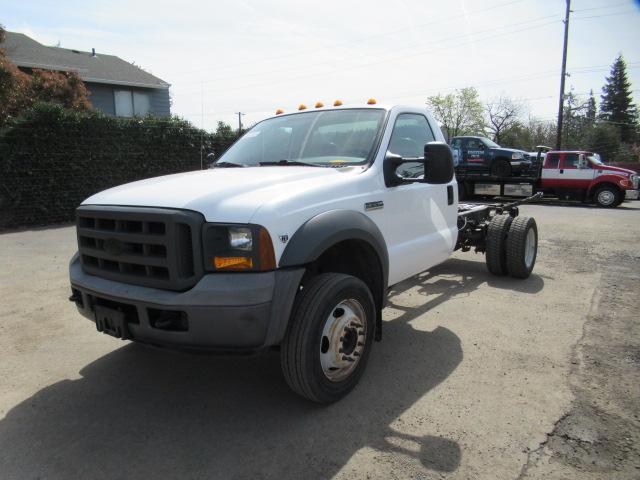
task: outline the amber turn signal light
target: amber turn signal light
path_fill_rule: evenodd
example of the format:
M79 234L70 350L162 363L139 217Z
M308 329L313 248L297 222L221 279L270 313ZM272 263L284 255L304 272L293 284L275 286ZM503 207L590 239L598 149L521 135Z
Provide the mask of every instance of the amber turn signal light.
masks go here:
M216 256L213 263L216 269L240 270L249 269L253 268L253 263L252 258L248 257L240 256L224 257L220 257Z

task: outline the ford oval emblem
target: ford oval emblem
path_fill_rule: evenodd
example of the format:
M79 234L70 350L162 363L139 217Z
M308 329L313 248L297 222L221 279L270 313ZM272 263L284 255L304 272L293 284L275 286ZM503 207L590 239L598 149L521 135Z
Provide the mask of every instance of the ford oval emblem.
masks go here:
M111 255L116 256L120 255L124 252L125 248L124 244L120 240L113 238L109 238L104 240L103 244L103 248L105 252Z

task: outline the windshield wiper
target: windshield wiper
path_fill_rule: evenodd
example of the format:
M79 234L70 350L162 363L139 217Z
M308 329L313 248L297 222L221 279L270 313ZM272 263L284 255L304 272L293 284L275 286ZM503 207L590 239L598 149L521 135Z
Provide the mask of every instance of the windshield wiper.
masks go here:
M223 161L219 161L221 162L215 162L212 166L212 168L223 168L244 167L244 165L239 164L231 162Z
M259 166L304 166L321 167L324 165L317 164L298 161L285 159L283 159L276 161L265 161L259 162Z

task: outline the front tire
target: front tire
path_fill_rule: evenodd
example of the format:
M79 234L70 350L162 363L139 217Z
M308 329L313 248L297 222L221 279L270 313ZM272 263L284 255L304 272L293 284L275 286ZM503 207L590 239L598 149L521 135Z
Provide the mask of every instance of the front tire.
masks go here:
M511 164L506 160L500 159L494 161L492 165L491 171L494 176L505 177L510 176L512 172Z
M594 198L598 206L605 208L611 208L616 207L622 203L621 193L614 187L606 185L599 188L595 191Z
M374 336L375 320L375 306L371 292L364 282L353 276L335 273L325 273L311 279L298 294L281 349L281 365L286 382L298 394L312 401L325 404L337 401L350 392L358 382L365 369Z

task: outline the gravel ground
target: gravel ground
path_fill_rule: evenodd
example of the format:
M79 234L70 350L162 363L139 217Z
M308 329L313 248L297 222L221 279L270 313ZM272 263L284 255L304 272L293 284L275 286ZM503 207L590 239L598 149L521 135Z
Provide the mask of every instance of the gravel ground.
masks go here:
M580 478L640 478L640 332L638 327L640 260L640 202L626 203L615 211L579 206L532 205L521 208L522 214L536 216L540 232L540 251L534 275L524 282L489 276L482 255L456 253L448 262L394 287L384 317L383 342L375 344L367 371L360 385L343 401L325 408L308 403L290 392L282 378L277 354L244 359L162 352L103 336L68 303L67 262L76 248L72 226L0 234L0 475L1 479L234 478L533 479Z

